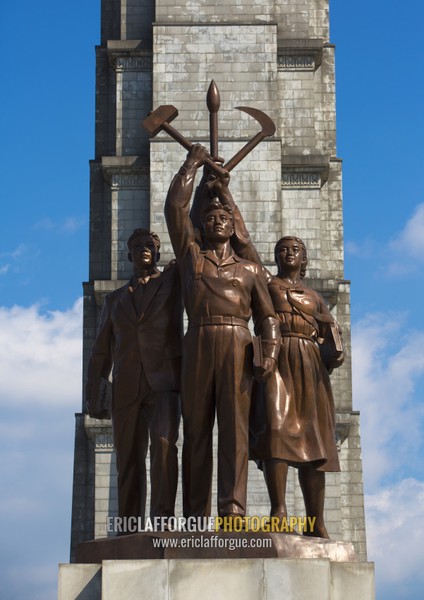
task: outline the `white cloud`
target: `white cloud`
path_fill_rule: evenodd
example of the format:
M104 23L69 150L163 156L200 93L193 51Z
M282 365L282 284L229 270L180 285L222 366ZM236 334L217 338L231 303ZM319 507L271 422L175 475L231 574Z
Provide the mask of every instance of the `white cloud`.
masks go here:
M20 244L16 249L10 252L8 252L2 255L3 256L8 256L14 259L19 258L27 253L28 249L28 247L24 244Z
M345 250L346 254L352 256L356 257L360 259L369 260L369 253L375 254L381 252L380 247L376 240L372 239L370 236L359 242L348 240L345 243Z
M378 489L385 477L390 476L398 469L405 471L408 466L412 469L417 462L416 451L423 439L424 412L421 401L415 399L419 381L424 375L424 331L406 331L404 320L401 315L394 313L370 315L359 322L352 328L353 366L353 389L354 407L361 410L361 424L365 482L370 492Z
M28 255L31 250L32 255L38 251L29 248L26 244L21 244L13 250L0 253L0 275L5 275L10 272L19 272L22 261L24 257Z
M400 251L408 256L410 256L422 263L424 262L424 203L417 204L417 206L412 217L407 222L404 228L396 238L391 243L392 247L396 248Z
M0 307L0 405L8 406L12 403L33 407L60 404L75 405L75 399L81 395L82 329L82 298L76 302L72 308L64 312L56 311L42 312L38 305L27 308L16 306L9 308Z
M50 230L55 228L55 224L51 218L47 217L42 217L44 218L39 219L33 226L34 229L39 230Z
M352 327L354 408L361 410L361 436L366 497L365 498L368 554L370 560L375 561L377 598L386 600L411 599L419 596L424 583L422 565L424 558L424 483L422 479L422 446L424 435L424 414L421 399L421 383L424 372L424 332L419 330L407 331L405 315L396 313L370 314Z
M64 232L71 234L75 232L83 226L85 225L85 220L74 217L67 217L63 223L60 229Z
M379 241L375 238L368 237L359 241L347 240L345 243L345 249L346 255L361 259L368 260L371 253L379 259L380 264L379 271L380 275L387 277L402 277L415 272L424 265L424 203L420 203L416 207L412 215L398 234L388 241Z
M72 491L72 472L75 414L81 407L81 353L82 331L82 298L71 309L64 311L43 311L41 306L4 308L0 306L0 403L2 414L0 426L0 479L2 483L2 493L0 499L0 527L3 539L7 541L7 553L2 556L1 574L3 594L12 600L24 597L51 599L57 597L57 580L58 562L68 562Z
M80 218L73 216L69 216L60 221L55 221L48 217L44 217L37 221L32 227L36 230L54 231L58 233L73 234L78 230L85 225L85 219Z
M424 203L419 203L414 212L398 235L387 245L390 251L390 255L395 257L389 264L386 274L392 276L406 275L415 271L424 264Z
M368 551L369 556L376 564L377 589L381 598L407 598L420 597L411 595L412 589L422 590L424 586L424 573L422 567L424 559L424 482L411 478L407 478L392 486L366 496L367 531Z

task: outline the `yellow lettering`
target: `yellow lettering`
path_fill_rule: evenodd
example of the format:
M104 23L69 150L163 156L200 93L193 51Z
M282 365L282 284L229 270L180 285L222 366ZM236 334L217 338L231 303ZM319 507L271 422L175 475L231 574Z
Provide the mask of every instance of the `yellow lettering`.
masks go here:
M298 518L294 516L290 516L289 521L290 530L292 533L294 529L297 524L298 520Z
M288 522L287 517L283 517L281 520L280 532L284 532L288 533L289 531L289 526Z
M309 528L309 532L313 533L314 531L316 519L316 516L312 517L308 517Z
M270 520L270 527L269 531L273 532L274 533L279 531L280 520L279 517L272 516Z
M270 530L270 519L267 517L262 517L261 522L261 527L262 531L267 532L271 531Z
M307 531L307 518L305 517L298 517L298 532L301 533L304 531Z

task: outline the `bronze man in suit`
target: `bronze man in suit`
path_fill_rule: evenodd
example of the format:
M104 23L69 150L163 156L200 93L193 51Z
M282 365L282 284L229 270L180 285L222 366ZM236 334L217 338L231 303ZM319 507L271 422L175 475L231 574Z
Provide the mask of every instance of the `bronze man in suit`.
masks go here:
M176 264L172 264L161 273L156 266L159 257L160 242L157 235L144 229L136 229L128 240L129 258L133 265L133 276L129 282L106 297L98 333L89 362L86 400L90 417L104 417L98 404L102 380L107 379L112 368L112 415L113 435L117 464L119 517L144 517L146 497L146 470L145 463L150 432L151 452L151 516L173 517L178 476L177 451L176 446L180 416L179 388L180 384L182 325L182 308L180 280Z
M189 323L183 346L182 387L182 409L184 426L183 473L184 516L206 516L210 514L212 462L212 432L216 411L218 424L218 513L222 516L245 515L246 505L250 398L253 372L252 341L247 325L252 314L256 332L262 335L265 358L260 368L263 377L267 376L275 369L279 343L278 323L260 266L236 256L229 241L233 233L233 216L216 198L203 214L202 221L205 242L202 248L197 244L192 220L189 215L189 205L197 169L203 165L208 154L205 148L196 144L190 151L186 161L171 183L165 206L167 225L181 275L184 301Z

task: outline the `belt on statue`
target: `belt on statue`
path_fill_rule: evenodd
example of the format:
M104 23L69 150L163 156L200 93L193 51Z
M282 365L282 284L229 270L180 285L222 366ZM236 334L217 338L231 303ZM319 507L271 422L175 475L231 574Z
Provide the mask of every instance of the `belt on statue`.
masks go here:
M310 341L314 343L316 343L316 339L312 337L305 334L292 332L282 331L281 332L281 337L293 337L305 339Z
M248 323L246 320L232 316L215 316L205 317L207 316L189 321L188 327L191 328L203 326L231 325L232 326L240 326L248 329Z

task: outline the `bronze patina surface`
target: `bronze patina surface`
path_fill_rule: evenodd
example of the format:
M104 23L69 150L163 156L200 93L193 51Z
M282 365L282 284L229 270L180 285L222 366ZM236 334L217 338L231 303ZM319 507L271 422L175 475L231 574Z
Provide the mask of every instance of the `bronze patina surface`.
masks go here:
M97 336L89 362L86 401L89 415L96 418L105 418L111 414L118 475L118 497L119 517L144 517L146 497L146 471L145 462L150 437L151 462L151 516L173 516L178 477L177 450L176 446L180 416L180 401L179 397L182 329L182 307L180 279L176 265L172 264L161 273L157 268L160 244L157 234L137 228L128 240L128 257L133 265L133 276L129 282L106 297ZM104 406L102 392L112 369L112 406Z
M329 373L343 363L343 351L340 331L323 298L303 282L307 263L306 245L299 238L286 236L280 239L275 246L275 254L279 275L269 278L268 286L279 321L282 340L277 369L264 384L259 384L256 402L257 435L252 450L255 457L261 459L271 502L271 516L286 516L285 492L288 464L297 467L299 480L304 499L307 516L316 517L316 525L311 535L328 538L324 522L325 472L340 470L335 434L335 409Z
M213 197L200 218L204 242L202 248L197 243L194 225L189 215L189 207L197 169L204 165L209 155L203 146L195 145L190 151L185 162L171 184L165 204L165 215L171 240L181 275L184 303L189 322L183 346L182 387L182 410L184 426L183 463L183 496L185 516L208 516L211 509L212 449L212 431L216 413L218 425L218 515L245 514L246 508L250 400L253 374L252 340L248 327L249 318L253 315L256 332L269 341L265 351L262 376L267 377L275 367L280 337L278 325L261 266L236 256L229 241L234 232L232 212Z

